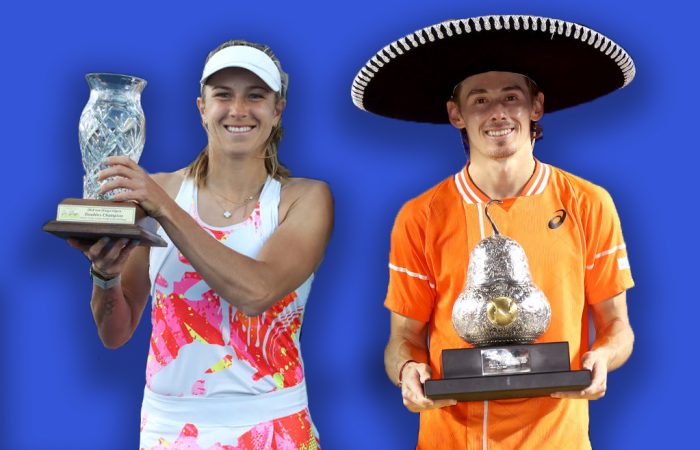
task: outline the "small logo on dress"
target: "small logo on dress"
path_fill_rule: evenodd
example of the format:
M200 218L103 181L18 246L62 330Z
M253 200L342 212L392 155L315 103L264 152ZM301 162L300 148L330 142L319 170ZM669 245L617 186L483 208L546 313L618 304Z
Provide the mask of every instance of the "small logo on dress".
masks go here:
M548 222L548 227L551 229L555 229L562 225L566 218L567 214L565 210L561 209L556 211L555 212L556 215Z

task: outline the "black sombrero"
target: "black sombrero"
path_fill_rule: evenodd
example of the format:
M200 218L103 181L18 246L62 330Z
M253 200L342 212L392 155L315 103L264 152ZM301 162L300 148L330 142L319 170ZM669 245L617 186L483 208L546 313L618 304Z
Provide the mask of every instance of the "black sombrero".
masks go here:
M354 104L363 110L394 118L421 122L448 123L445 104L457 83L469 76L488 71L505 71L523 74L534 80L545 95L545 112L551 112L586 102L607 94L630 83L636 73L634 63L625 50L607 37L585 26L552 18L518 15L495 15L456 20L450 20L421 29L387 45L368 61L355 77L351 92Z

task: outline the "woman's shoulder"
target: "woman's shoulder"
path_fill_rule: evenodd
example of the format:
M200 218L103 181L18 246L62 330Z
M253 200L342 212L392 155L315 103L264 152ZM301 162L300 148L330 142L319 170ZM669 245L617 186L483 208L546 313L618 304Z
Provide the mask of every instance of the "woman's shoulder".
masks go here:
M326 182L319 180L305 178L292 177L279 180L281 184L280 201L280 210L283 218L290 207L298 207L305 209L312 207L326 209L332 209L333 202L330 189Z
M153 174L152 175L153 180L173 198L176 196L185 177L186 171L185 169L181 169L174 172L164 172Z
M323 181L314 179L294 177L290 177L279 180L281 184L281 191L280 196L282 202L296 202L301 199L310 198L318 199L323 197L330 198L331 196L330 189L327 183Z
M324 181L306 178L294 177L288 177L280 180L282 191L301 193L312 191L322 191L324 190L330 192L328 184Z

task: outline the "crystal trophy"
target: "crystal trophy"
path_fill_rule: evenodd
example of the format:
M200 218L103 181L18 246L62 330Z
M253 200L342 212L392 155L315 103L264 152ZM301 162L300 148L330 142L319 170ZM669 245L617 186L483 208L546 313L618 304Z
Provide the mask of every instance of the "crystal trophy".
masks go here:
M97 179L98 172L106 168L105 159L109 156L127 156L138 163L145 141L145 118L140 102L141 93L146 84L145 80L134 76L105 73L93 73L85 75L90 88L90 97L82 112L79 123L79 138L85 175L83 181L83 199L69 198L60 201L56 219L45 223L43 230L63 238L75 238L88 241L95 241L104 236L139 240L141 245L166 246L165 242L156 232L158 224L137 203L112 201L115 191L99 194L101 183Z

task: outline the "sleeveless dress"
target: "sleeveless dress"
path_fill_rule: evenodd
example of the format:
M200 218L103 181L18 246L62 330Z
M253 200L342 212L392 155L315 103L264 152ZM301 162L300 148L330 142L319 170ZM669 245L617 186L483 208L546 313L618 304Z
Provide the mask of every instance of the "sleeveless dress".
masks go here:
M147 450L174 449L213 450L319 449L317 433L309 414L299 336L305 306L313 278L313 274L299 287L259 316L247 317L211 289L162 230L158 232L168 243L168 247L151 248L150 267L152 303L152 329L141 418L141 448ZM269 176L251 215L240 223L225 227L216 227L205 224L198 215L196 185L190 177L183 181L175 202L196 220L200 226L224 245L253 259L277 227L281 184Z

